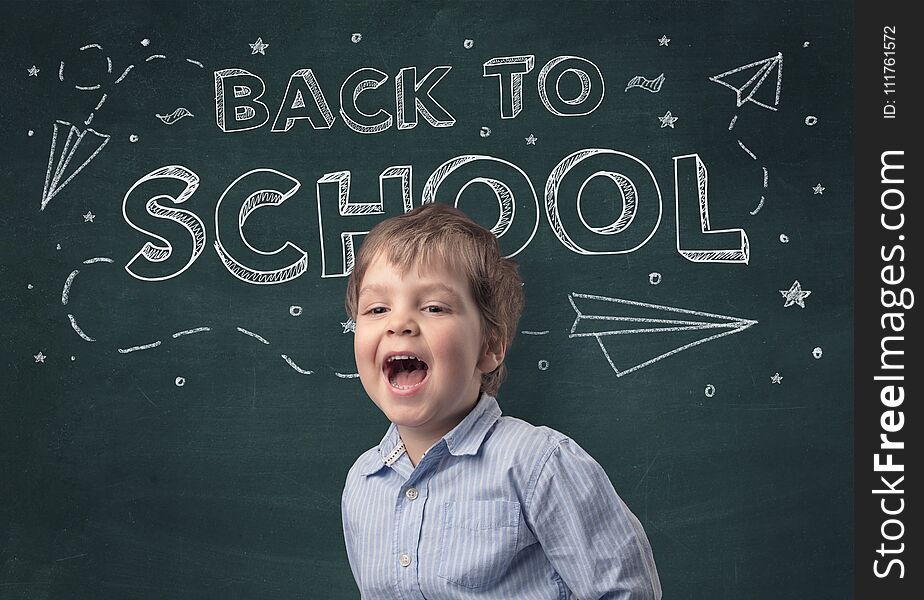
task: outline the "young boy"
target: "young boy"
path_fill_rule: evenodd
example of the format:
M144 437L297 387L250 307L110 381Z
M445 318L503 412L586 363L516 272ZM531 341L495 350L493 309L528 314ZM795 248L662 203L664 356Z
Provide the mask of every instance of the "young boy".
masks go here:
M502 258L495 236L449 205L433 203L379 223L366 237L347 285L346 308L356 323L354 349L361 382L368 395L392 423L381 442L360 456L348 473L342 498L343 531L351 569L364 600L487 598L504 600L557 599L658 599L662 593L650 546L641 524L617 495L602 468L572 440L556 431L502 415L494 397L505 375L504 356L514 336L523 305L521 282L514 261Z

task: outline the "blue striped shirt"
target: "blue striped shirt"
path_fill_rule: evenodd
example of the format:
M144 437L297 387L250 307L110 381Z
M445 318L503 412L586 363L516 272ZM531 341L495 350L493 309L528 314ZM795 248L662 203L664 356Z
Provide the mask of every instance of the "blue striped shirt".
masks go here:
M472 412L424 454L415 469L405 452L393 423L379 445L362 454L348 472L342 499L343 531L351 569L364 600L483 599L536 600L597 599L644 600L661 598L661 589L650 546L641 524L617 495L602 467L572 440L556 431L502 415L496 399L484 393Z

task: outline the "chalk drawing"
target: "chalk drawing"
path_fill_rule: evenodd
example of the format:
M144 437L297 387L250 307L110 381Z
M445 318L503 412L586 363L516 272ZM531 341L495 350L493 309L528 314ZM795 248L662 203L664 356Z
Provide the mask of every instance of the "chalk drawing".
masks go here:
M658 272L653 272L649 274L649 283L652 285L659 285L662 280L662 275Z
M57 120L54 125L47 169L40 210L44 210L48 203L85 167L90 163L109 141L110 135L102 134L91 129L80 130L69 122ZM66 141L58 149L58 139L59 129L68 128ZM68 171L72 161L78 154L79 149L81 158L89 152L88 156L80 162L80 158L73 161L76 165L79 161L79 166L73 167Z
M474 41L471 39L465 39L463 43L463 47L467 49L471 49L474 45Z
M716 390L715 386L711 384L707 384L704 390L704 392L705 396L710 398L714 397Z
M738 115L734 115L730 122L728 126L728 130L731 130L734 126L738 117Z
M549 61L541 70L537 79L540 100L549 112L558 116L582 116L592 113L602 102L605 95L605 81L598 66L587 59L575 56L559 56ZM561 93L561 81L568 72L578 77L581 87L579 94L575 98L565 99ZM599 88L591 102L591 107L572 110L560 105L558 109L553 105L548 93L549 87L546 82L550 75L556 73L554 90L555 94L555 99L570 107L577 107L583 104L591 97L591 93L594 89L594 81ZM564 63L581 65L575 66L564 69Z
M89 212L83 215L84 219L84 222L91 222L91 224L94 220L95 216L92 212L87 211Z
M351 41L355 44L355 43L359 43L362 39L362 34L360 33L353 33L351 37Z
M43 353L41 350L38 354L34 355L33 356L35 360L35 363L43 363L43 365L46 358L47 358Z
M678 119L678 117L673 116L670 110L668 110L663 117L657 117L661 124L661 128L669 127L674 129L674 124Z
M480 132L480 136L484 138L488 137L490 136L492 131L489 127L483 126L485 127L481 127Z
M767 168L762 166L763 174L763 187L766 189L768 186L768 173Z
M254 338L266 345L271 344L267 340L258 334L255 333L240 327L235 328L240 332L244 334Z
M810 296L812 292L808 290L803 290L798 280L795 280L789 290L778 290L785 299L784 307L788 307L795 304L804 309L805 305L804 300Z
M145 39L141 40L140 44L145 47L149 46L151 42L151 40L147 38L143 38Z
M708 78L736 92L736 104L739 108L748 101L767 109L776 111L779 103L782 81L782 70L783 56L781 52L776 55L741 66ZM766 96L770 93L763 91L765 81L775 72L776 76L776 84L772 99ZM761 100L757 99L759 92ZM750 78L744 80L749 74Z
M652 93L659 93L665 80L665 76L662 72L660 75L652 79L648 79L640 75L633 77L628 83L624 91L625 92L632 88L640 88Z
M300 374L309 375L313 374L313 371L303 369L296 364L291 358L284 354L279 356L281 356L286 362L289 366Z
M777 372L770 378L772 384L781 384L783 377Z
M167 125L171 125L185 117L194 117L193 113L184 107L179 107L169 114L155 114L155 116Z
M190 63L195 65L201 68L204 68L204 65L200 62L199 61L188 58L184 59Z
M662 37L658 39L659 43L659 47L664 46L668 46L671 39L666 36L667 35L662 35Z
M549 361L543 359L538 361L538 366L539 370L546 371L549 367Z
M525 138L527 145L535 145L538 138L537 138L531 133L529 137Z
M814 126L818 121L817 117L810 115L806 117L804 123L808 126Z
M549 330L537 331L529 331L525 330L520 332L522 333L520 334L529 335L536 335L534 336L547 335L549 332Z
M340 324L343 328L342 333L355 333L356 324L351 318L346 322L341 322Z
M756 215L764 205L765 197L761 195L760 201L758 205L754 210L750 211L751 216L752 215Z
M176 377L175 380L175 384L177 387L181 387L185 385L186 381L184 377Z
M30 77L37 77L40 71L34 64L30 69L27 70L29 78Z
M78 325L75 318L72 314L67 314L67 316L73 329L80 337L86 341L91 342L97 341L95 339L90 337L85 333L82 330Z
M211 328L207 327L200 327L181 331L171 334L174 339L182 336L195 334L198 333L211 331Z
M289 314L294 317L296 317L300 316L303 312L303 307L297 305L293 305L289 307Z
M719 338L741 332L755 325L758 321L705 312L640 302L631 300L571 292L568 297L569 302L577 315L569 333L569 338L586 337L595 338L608 363L617 376L621 377L685 350ZM715 330L719 332L673 348L654 357L636 362L638 358L625 358L628 353L634 351L631 342L627 343L628 351L618 358L620 364L635 363L627 367L619 368L606 345L615 346L621 336L634 335L668 335L667 340L671 339L672 333L701 330L707 333ZM623 311L633 314L614 314Z
M738 142L738 145L754 160L758 159L757 158L753 152L752 152L742 143L740 139L736 141Z
M28 130L27 135L30 137L34 136L34 130L30 130L32 129Z
M136 346L124 349L122 348L117 349L119 353L123 354L150 349L157 347L161 345L161 341L159 340L148 344Z
M789 242L790 241L788 236L785 234L780 234L779 238L780 242L785 244Z
M824 187L819 183L811 189L813 189L813 195L820 195L824 193L825 187Z
M96 257L94 258L83 260L83 264L92 264L100 262L113 263L113 259L106 257Z
M60 243L59 242L56 246L56 250L60 251L62 248Z
M129 136L129 140L131 143L135 143L139 140L139 136L135 135L136 134L132 134Z
M265 56L265 49L269 47L269 44L265 44L260 36L253 44L249 44L252 50L252 56L258 53Z
M809 41L806 41L803 43L803 47L807 47L811 44L810 43Z
M335 372L335 374L338 378L345 379L351 379L358 378L360 374L356 373L346 374L345 373Z
M149 62L153 60L161 60L166 59L166 56L161 54L155 54L157 55L152 55L146 58L144 62Z
M62 292L62 305L67 305L68 300L71 286L75 277L79 274L79 270L73 270L69 275L66 280Z
M812 352L812 356L816 359L820 359L823 355L823 351L821 347L815 347Z

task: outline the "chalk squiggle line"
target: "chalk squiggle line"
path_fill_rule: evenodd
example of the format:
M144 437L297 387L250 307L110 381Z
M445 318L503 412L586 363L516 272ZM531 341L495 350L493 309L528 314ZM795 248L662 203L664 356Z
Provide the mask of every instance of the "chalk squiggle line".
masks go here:
M754 210L749 212L751 215L755 215L759 212L763 205L765 199L762 195L760 201L758 205Z
M750 155L752 159L756 160L758 158L739 140L738 139L738 143L741 148L749 155Z
M99 110L105 102L107 98L107 94L104 93L101 99L97 105L94 110Z
M67 305L68 300L71 286L76 275L79 274L79 270L75 270L70 273L64 285L62 292L62 296L61 300L63 305Z
M98 84L91 86L85 86L75 85L75 88L82 91L89 91L93 90L100 89L101 86Z
M134 67L134 65L129 65L121 75L114 83L115 84L119 84L125 77ZM62 70L63 68L63 61L62 63Z
M59 79L59 81L63 82L64 81L63 74L64 66L64 62L62 61L61 60L58 73Z
M728 126L728 130L730 130L733 128L738 117L738 115L734 115L730 122Z
M148 62L152 60L159 59L166 59L166 56L161 54L156 54L150 56L145 59L145 62Z
M118 351L119 353L126 354L131 352L153 348L159 346L162 342L159 340L152 343L139 346L132 347L125 349L119 348Z
M82 331L80 327L78 326L74 317L72 314L67 314L69 319L72 327L77 334L83 339L89 342L95 342L96 340L90 337Z
M83 264L91 264L101 262L114 263L113 259L106 257L96 257L83 261Z
M298 372L302 374L309 375L313 374L313 371L303 369L296 364L287 355L283 354L279 356L281 356L289 365L291 367Z
M177 332L171 335L174 339L183 336L203 332L207 332L212 330L208 327L200 327L192 329Z
M527 335L545 335L549 333L549 329L544 331L521 331L522 334Z
M346 374L338 372L334 372L336 376L342 379L349 379L358 378L359 374L358 373Z
M768 187L768 172L766 168L767 167L762 167L763 171L763 187L766 188Z
M270 343L264 338L258 334L252 332L240 327L235 328L240 332L252 337L253 337L264 344L269 345Z
M97 48L101 50L102 50L102 47L98 44L94 43L92 44L88 44L78 49L81 51L91 48Z
M204 68L204 66L201 62L187 58L186 61L198 66L201 68Z

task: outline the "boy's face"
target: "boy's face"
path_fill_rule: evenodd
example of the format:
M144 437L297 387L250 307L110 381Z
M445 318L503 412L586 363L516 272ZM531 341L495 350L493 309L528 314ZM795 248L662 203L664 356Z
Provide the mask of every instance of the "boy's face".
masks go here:
M382 257L376 257L367 269L359 288L354 344L355 359L364 389L374 402L401 432L436 441L461 421L477 401L482 373L494 370L503 358L495 349L484 349L480 310L473 299L467 280L438 262L426 269L412 268L404 275Z

